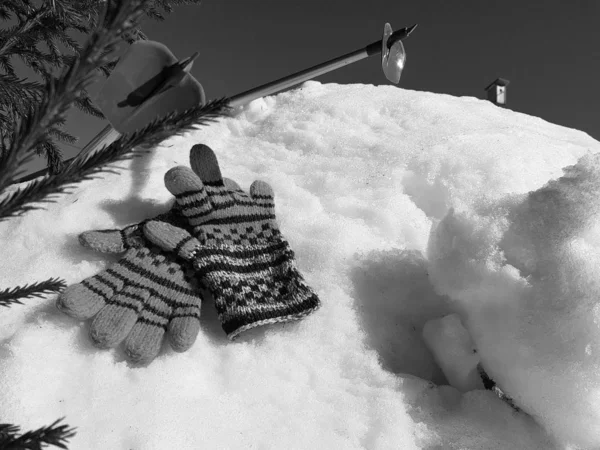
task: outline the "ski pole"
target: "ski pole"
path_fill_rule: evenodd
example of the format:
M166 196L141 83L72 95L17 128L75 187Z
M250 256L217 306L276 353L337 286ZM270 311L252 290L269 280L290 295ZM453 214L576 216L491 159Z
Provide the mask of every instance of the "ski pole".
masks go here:
M316 77L382 52L382 44L383 40L379 40L365 47L317 65L268 83L236 95L230 98L230 106L235 107L246 104L258 98L270 95ZM416 25L398 30L390 35L386 45L389 50L397 42L402 40L410 35L417 26Z

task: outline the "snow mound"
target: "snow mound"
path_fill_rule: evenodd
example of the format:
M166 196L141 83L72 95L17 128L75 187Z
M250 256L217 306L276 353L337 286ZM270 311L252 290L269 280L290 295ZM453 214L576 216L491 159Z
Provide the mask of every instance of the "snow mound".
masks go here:
M240 448L447 449L559 449L571 444L587 448L600 446L598 423L598 327L594 319L598 236L595 228L598 142L581 132L497 107L486 101L404 90L393 86L341 85L307 82L299 89L252 102L230 118L164 143L145 157L118 164L124 171L84 183L43 210L1 223L0 289L59 276L74 284L108 267L119 255L101 255L79 246L77 234L92 229L120 228L168 210L171 200L162 175L172 166L188 164L190 146L202 142L215 150L224 174L247 189L256 178L272 184L281 229L295 251L298 266L322 300L322 309L300 322L256 329L230 344L220 327L211 297L203 303L200 335L188 353L175 354L166 343L157 359L148 367L135 368L127 364L121 349L97 350L88 340L89 325L67 318L54 307L56 295L0 310L0 421L31 429L46 425L61 417L78 431L70 444L73 449L219 449ZM516 412L488 390L462 392L449 384L422 334L425 323L459 313L488 373L528 414Z

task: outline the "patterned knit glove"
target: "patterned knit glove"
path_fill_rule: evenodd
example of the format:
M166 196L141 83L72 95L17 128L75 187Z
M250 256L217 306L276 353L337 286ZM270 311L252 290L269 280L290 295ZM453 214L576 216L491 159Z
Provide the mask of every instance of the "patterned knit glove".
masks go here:
M82 245L104 253L125 253L122 258L107 269L68 288L58 296L56 307L66 314L82 321L94 317L90 330L91 341L99 348L115 347L125 339L124 349L129 361L142 364L150 363L159 352L165 331L169 334L171 347L177 352L187 351L195 342L199 329L200 306L202 298L192 271L187 270L170 254L155 246L144 237L141 229L147 220L120 230L99 230L82 233L78 238ZM169 212L154 218L179 226L187 226L175 205Z
M191 263L202 282L213 294L221 324L230 339L247 330L262 325L301 319L321 306L318 297L305 282L294 263L294 254L287 241L283 239L275 219L273 190L266 182L254 181L247 196L234 181L227 179L223 180L215 154L209 147L199 144L192 148L190 158L193 171L183 166L174 167L165 174L165 186L176 198L193 231L194 237L184 230L163 222L149 221L143 231L150 240L166 250L170 250Z

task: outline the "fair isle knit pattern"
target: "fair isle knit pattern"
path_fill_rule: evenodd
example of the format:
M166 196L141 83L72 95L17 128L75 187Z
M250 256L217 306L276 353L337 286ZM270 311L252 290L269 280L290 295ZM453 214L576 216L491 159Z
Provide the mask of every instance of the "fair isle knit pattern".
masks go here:
M58 296L56 305L63 313L80 320L93 319L90 329L91 340L98 348L113 348L123 341L126 355L131 362L143 364L151 362L158 355L165 333L169 335L171 347L178 352L186 351L193 345L199 331L200 308L202 297L192 271L182 266L173 255L155 246L144 237L142 228L146 221L118 230L99 230L82 233L79 238L81 245L106 253L125 253L122 258L107 269L68 288ZM155 218L176 225L187 226L175 207L171 211Z
M194 171L182 166L169 170L165 176L165 186L174 194L183 214L187 219L195 237L184 230L159 221L149 221L143 230L148 238L164 249L171 249L179 256L190 261L205 286L213 293L219 318L228 337L232 339L244 331L262 325L301 319L317 309L321 305L318 297L306 283L294 263L294 254L288 243L282 236L275 220L273 189L265 182L255 181L247 194L232 180L222 178L216 157L209 147L197 144L191 151L190 161Z

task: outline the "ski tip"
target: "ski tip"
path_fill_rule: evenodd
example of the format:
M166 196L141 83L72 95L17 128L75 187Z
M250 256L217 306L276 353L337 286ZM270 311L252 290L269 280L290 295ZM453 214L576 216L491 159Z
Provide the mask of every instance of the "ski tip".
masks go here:
M199 51L196 51L189 57L182 60L178 63L179 67L183 68L183 70L185 70L189 68L194 61L199 55Z
M418 25L419 24L414 24L406 29L406 37L408 37L414 30Z

